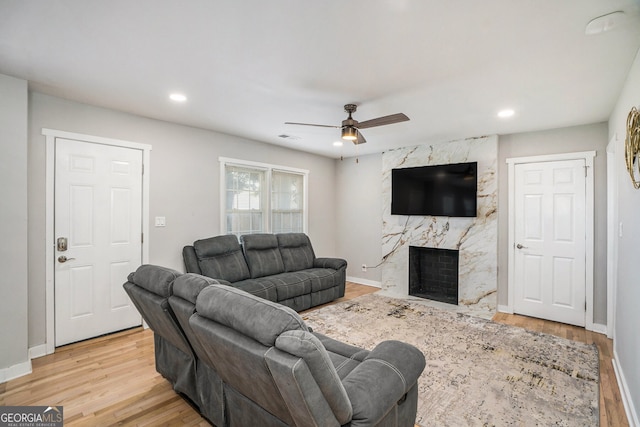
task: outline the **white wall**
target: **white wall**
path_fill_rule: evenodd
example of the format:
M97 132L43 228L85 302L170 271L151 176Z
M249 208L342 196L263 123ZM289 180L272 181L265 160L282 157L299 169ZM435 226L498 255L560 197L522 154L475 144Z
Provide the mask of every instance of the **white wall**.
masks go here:
M301 168L309 170L309 234L317 256L336 256L335 233L336 222L335 205L335 163L332 159L214 132L151 119L74 102L38 93L31 93L29 100L29 258L29 346L45 343L45 138L41 134L42 128L46 128L125 140L152 145L150 176L150 249L149 262L183 271L181 251L183 246L197 239L220 234L219 187L219 156ZM154 216L166 216L166 228L153 228Z
M609 120L609 138L616 138L616 158L618 174L618 206L619 220L623 226L623 234L618 240L618 274L614 339L614 357L618 375L632 420L631 425L640 426L640 334L638 330L640 323L640 272L638 268L640 227L640 191L633 188L624 160L624 143L626 132L626 120L632 106L640 110L640 51L636 57L622 92Z
M607 324L606 300L607 296L606 269L607 216L606 203L607 191L606 178L606 146L608 142L606 123L588 125L542 131L501 136L499 140L499 158L498 162L499 192L498 208L499 228L498 304L507 306L508 290L508 173L506 162L507 158L587 151L596 151L594 162L594 198L595 202L594 223L594 319L594 323L603 325Z
M0 181L1 185L0 200L0 234L2 241L0 248L0 269L2 276L0 283L0 382L25 373L30 369L27 340L28 317L27 308L27 283L28 279L27 260L27 118L27 82L0 74Z

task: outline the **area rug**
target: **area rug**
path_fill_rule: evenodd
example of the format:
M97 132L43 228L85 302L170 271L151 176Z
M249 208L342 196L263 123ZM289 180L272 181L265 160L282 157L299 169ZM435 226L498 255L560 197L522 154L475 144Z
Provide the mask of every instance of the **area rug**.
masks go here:
M576 342L545 334L530 332L523 329L428 306L418 303L371 294L303 314L303 318L313 330L345 342L371 350L382 340L395 339L410 343L422 351L426 359L426 368L418 381L419 399L416 423L423 426L598 426L599 378L598 352L596 346Z

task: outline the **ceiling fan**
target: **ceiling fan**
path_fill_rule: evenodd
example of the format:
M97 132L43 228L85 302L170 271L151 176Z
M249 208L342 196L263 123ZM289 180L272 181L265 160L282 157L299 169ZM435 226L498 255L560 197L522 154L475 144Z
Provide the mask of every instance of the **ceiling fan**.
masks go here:
M348 118L342 121L340 126L289 122L285 122L285 124L335 128L341 128L341 139L349 140L357 145L366 143L366 140L360 131L362 129L397 123L410 120L405 114L401 113L394 114L360 122L352 118L352 114L357 110L357 104L345 104L344 109L348 114Z

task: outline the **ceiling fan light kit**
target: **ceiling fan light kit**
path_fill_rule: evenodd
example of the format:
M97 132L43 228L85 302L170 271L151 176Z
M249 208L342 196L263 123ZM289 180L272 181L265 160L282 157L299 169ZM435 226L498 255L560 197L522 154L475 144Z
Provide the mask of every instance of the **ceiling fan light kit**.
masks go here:
M357 129L354 128L350 126L348 126L342 128L341 135L342 139L353 141L357 140Z
M342 139L351 141L356 145L366 143L366 140L359 129L368 128L392 124L410 120L404 113L398 113L369 120L360 122L352 118L352 114L357 110L357 104L345 104L344 109L348 114L347 119L343 120L340 126L290 122L286 122L284 124L322 127L339 128L341 129L341 135Z

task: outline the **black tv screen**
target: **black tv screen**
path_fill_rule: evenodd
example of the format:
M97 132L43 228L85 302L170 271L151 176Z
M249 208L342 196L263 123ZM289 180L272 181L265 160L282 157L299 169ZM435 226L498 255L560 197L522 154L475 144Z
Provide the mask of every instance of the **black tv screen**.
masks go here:
M393 169L391 177L391 215L423 215L461 217L477 217L477 162Z

